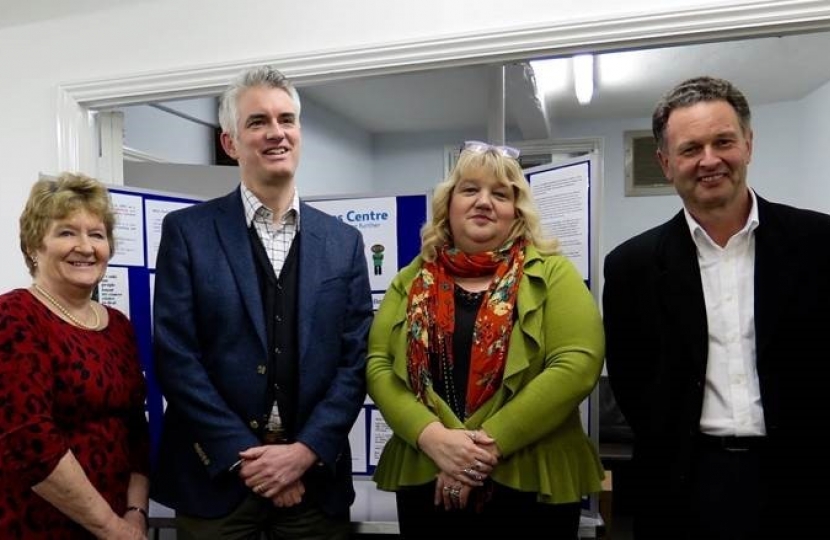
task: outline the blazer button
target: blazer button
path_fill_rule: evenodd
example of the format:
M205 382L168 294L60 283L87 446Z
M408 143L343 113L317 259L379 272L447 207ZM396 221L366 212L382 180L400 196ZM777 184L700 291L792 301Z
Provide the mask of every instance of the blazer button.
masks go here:
M267 369L268 368L264 365L258 365L256 369L258 374L263 375L266 373Z
M253 429L257 429L259 428L259 424L257 420L251 420L249 424L249 426Z

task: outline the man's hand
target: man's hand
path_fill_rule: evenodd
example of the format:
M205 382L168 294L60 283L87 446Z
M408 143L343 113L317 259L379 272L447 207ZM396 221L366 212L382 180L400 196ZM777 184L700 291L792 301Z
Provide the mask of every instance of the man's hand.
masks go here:
M258 494L273 499L285 490L290 489L283 502L289 502L302 497L304 490L300 481L301 477L317 461L317 456L306 446L301 442L281 445L268 445L253 447L244 451L239 454L242 459L239 475L248 487Z
M305 488L302 480L297 480L297 481L274 494L268 492L261 494L265 497L270 498L275 506L281 508L294 506L300 503L305 493Z

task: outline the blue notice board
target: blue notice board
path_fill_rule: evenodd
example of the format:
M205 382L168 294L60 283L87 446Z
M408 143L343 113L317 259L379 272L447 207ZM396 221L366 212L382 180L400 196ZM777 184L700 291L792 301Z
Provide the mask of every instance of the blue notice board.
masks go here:
M139 352L148 387L146 410L150 427L153 459L159 444L165 402L155 378L152 354L152 306L155 283L155 262L163 219L169 212L202 202L201 198L126 187L109 187L116 216L116 250L105 277L98 288L98 298L104 304L119 309L129 316L137 335ZM339 213L329 212L359 229L364 235L373 294L377 303L385 290L384 283L388 283L398 270L410 262L420 250L420 229L427 217L427 196L422 194L385 197L357 197L321 198L307 201L326 212L331 208ZM355 425L354 432L361 434L361 443L368 442L369 428L365 421ZM363 449L363 455L356 455L356 464L369 462L368 444L359 444ZM379 274L375 268L381 246L385 255L380 262ZM355 469L356 473L368 473L366 466ZM360 419L370 418L368 410Z

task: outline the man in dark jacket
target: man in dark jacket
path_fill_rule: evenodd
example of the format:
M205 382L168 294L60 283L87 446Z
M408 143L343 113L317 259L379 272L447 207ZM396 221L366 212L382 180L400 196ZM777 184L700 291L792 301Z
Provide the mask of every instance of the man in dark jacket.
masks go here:
M616 398L634 433L635 539L742 539L819 537L827 529L817 512L823 511L819 488L827 489L827 464L816 440L827 432L829 414L823 411L821 393L826 392L830 360L826 339L830 322L830 216L769 202L754 193L746 184L753 143L749 107L743 94L727 81L702 76L681 83L664 97L653 114L653 130L663 171L680 196L685 207L673 219L620 245L606 257L603 303L607 338L607 369Z

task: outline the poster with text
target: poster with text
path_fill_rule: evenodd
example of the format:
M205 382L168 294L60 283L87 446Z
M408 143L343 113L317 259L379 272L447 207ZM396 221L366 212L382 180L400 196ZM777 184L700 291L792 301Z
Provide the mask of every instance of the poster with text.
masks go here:
M375 292L385 292L398 270L397 206L395 197L379 197L375 198L361 198L330 200L309 201L310 205L337 218L346 223L355 227L362 233L366 251L367 264L369 271L371 289Z
M115 225L113 233L115 241L115 251L110 261L110 265L137 266L144 266L144 232L142 214L142 206L143 200L141 196L110 192L113 211L115 215Z
M540 212L542 228L546 233L559 239L562 253L571 260L586 280L590 279L589 220L589 165L587 161L553 168L531 175L531 190Z

